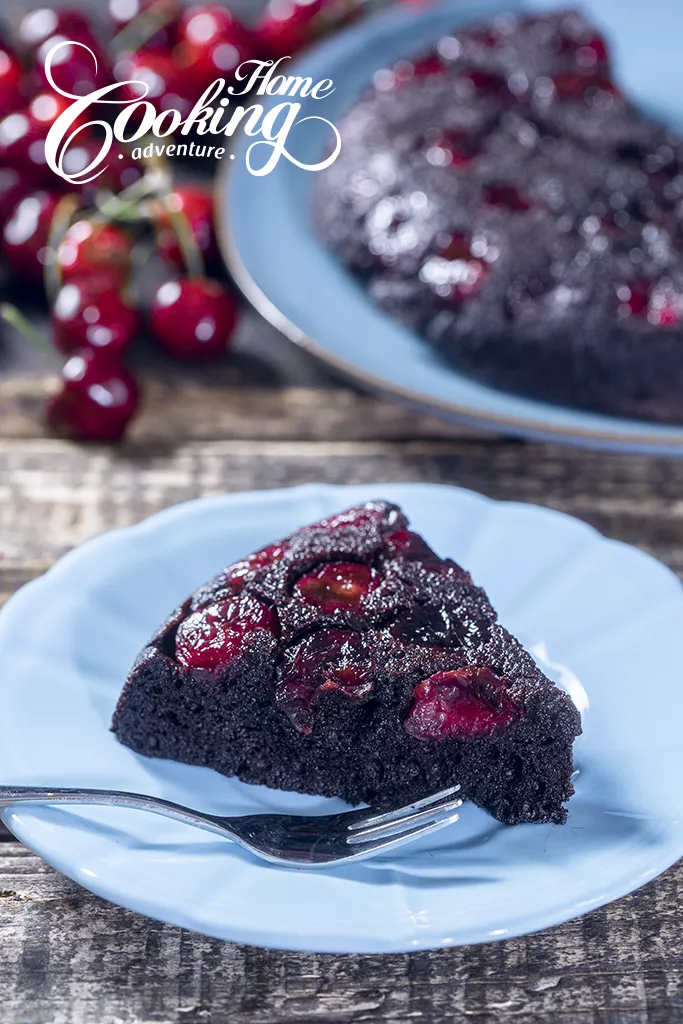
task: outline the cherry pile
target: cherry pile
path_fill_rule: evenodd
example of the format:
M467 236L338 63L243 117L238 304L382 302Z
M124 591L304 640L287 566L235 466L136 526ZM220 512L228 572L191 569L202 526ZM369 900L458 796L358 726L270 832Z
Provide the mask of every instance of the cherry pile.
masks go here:
M238 318L237 304L222 267L215 235L211 188L205 184L174 184L168 171L165 186L146 190L151 168L114 144L104 173L88 184L73 187L47 168L44 145L48 130L70 102L52 90L43 71L46 54L61 40L75 43L59 50L52 69L55 82L69 94L84 95L115 80L144 80L158 111L172 107L186 113L217 76L229 80L238 65L248 59L275 60L292 54L361 11L366 0L270 0L259 24L247 28L224 4L204 3L183 8L178 0L107 0L109 25L94 27L84 10L41 8L24 15L12 42L0 35L0 251L18 285L44 286L50 308L54 354L68 358L61 368L61 387L47 406L47 426L61 436L84 441L117 442L139 409L139 388L125 362L145 323L156 344L171 357L186 360L219 359L229 350ZM168 273L143 311L136 289L137 254L146 236L152 236L154 255ZM82 129L64 165L71 176L88 166L102 143L92 129ZM17 327L24 318L5 304L3 317ZM85 46L97 56L96 66ZM106 48L101 40L114 37Z

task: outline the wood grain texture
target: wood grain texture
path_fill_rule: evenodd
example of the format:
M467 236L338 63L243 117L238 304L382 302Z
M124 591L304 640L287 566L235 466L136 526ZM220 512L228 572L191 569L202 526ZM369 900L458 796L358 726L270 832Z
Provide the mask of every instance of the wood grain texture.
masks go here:
M352 441L244 440L182 443L174 447L135 442L118 449L78 447L65 442L39 438L21 441L0 438L0 572L35 574L35 568L49 564L69 548L105 530L135 522L171 504L194 497L255 488L267 488L319 481L335 483L376 483L378 496L385 481L429 481L466 486L499 499L535 502L578 516L607 534L640 546L662 558L674 569L683 573L683 461L615 455L542 445L480 440Z
M438 1024L465 1020L472 1024L512 1021L516 1024L672 1024L683 1019L683 937L675 908L680 905L683 869L680 865L639 892L581 919L538 934L490 945L405 955L377 956L334 956L268 951L217 941L152 921L108 904L56 873L19 845L0 846L0 1004L3 1020L18 1024L214 1024L258 1024L344 1022L375 1024L381 1021Z
M4 1024L277 1024L414 1022L428 1024L465 1021L478 1024L674 1024L683 1020L683 865L679 865L636 894L582 918L539 934L494 945L400 956L348 957L268 951L222 943L151 921L105 903L53 871L5 834L0 834L0 1021ZM683 462L599 453L501 440L463 431L339 386L283 387L218 379L210 386L200 380L149 379L148 406L128 444L117 449L79 447L43 437L38 423L40 407L53 384L40 375L0 380L0 602L75 545L107 529L135 522L173 503L202 495L315 481L375 483L380 497L383 482L417 480L464 485L499 499L536 502L576 515L605 533L649 550L683 575Z

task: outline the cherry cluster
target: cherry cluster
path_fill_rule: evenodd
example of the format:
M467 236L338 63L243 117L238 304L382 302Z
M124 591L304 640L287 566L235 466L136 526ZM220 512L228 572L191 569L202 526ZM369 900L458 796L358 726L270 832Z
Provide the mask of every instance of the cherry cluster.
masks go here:
M47 168L44 146L48 130L70 102L51 89L45 77L44 58L59 41L83 43L97 56L97 65L82 46L62 46L51 69L55 83L70 95L85 95L115 80L143 80L157 109L189 110L207 86L219 76L228 79L244 60L287 57L358 12L365 0L271 0L258 26L247 27L223 4L204 3L184 8L175 0L108 0L110 46L106 47L85 13L75 9L38 9L25 15L12 43L0 37L0 222L0 249L16 281L44 287L51 311L54 349L67 360L61 369L61 387L47 407L47 423L56 434L77 440L118 442L138 409L139 388L125 361L143 325L136 279L142 237L151 233L153 254L169 272L144 308L149 334L168 355L183 359L220 358L229 348L238 318L237 302L224 277L215 236L211 189L201 184L175 184L167 167L165 175L114 144L106 171L87 185L71 186ZM71 176L88 167L100 148L99 139L84 128L68 152L66 170ZM5 305L4 318L21 327L22 316Z

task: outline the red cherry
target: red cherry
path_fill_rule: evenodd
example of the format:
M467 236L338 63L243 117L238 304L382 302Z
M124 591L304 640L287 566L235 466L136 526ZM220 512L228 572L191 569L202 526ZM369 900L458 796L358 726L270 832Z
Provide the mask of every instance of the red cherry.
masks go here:
M229 348L237 318L237 305L235 300L222 285L213 280L204 278L185 278L180 280L166 282L156 291L151 308L151 328L156 339L169 354L182 358L213 358L223 355Z
M23 104L21 89L21 81L22 75L21 66L16 56L5 44L0 42L0 110L5 114L20 108Z
M683 318L683 296L671 287L658 285L651 292L647 317L650 323L657 326L668 326L679 324Z
M306 638L298 646L287 651L276 683L276 701L298 731L308 735L312 732L315 706L321 696L331 691L339 691L349 698L360 700L371 694L373 687L373 669L372 660L361 635L355 631L323 629Z
M234 564L225 570L225 577L235 593L240 593L244 586L245 578L249 573L265 567L279 561L284 553L284 548L278 544L272 544L261 550Z
M188 223L198 246L207 262L213 262L220 256L214 232L213 195L209 189L200 186L184 185L175 188L167 197L167 203L174 212L182 214ZM180 269L184 269L184 263L176 236L166 212L163 207L157 222L157 244L160 254Z
M350 526L361 527L373 523L379 523L385 518L384 509L374 507L370 504L354 507L345 511L326 518L304 529L315 529L322 528L334 530Z
M340 609L357 609L368 593L379 585L379 577L375 570L364 564L340 562L326 564L300 579L294 587L294 592L307 602L330 612Z
M314 39L344 22L355 14L355 4L339 4L337 0L269 0L265 13L256 29L257 48L259 52L275 59L285 56L291 56Z
M193 5L184 13L179 26L179 61L186 66L201 86L205 87L218 77L229 77L239 65L253 56L254 44L250 34L235 16L225 7L211 3Z
M79 349L91 347L96 350L104 350L120 358L129 347L139 329L139 313L124 302L121 295L107 287L104 279L91 276L82 279L74 278L63 285L57 294L52 310L52 323L55 346L62 352L68 355Z
M478 144L471 134L464 131L447 131L430 133L423 143L427 160L436 167L458 167L470 163L480 152Z
M118 360L94 349L85 349L73 354L62 369L62 390L47 404L47 423L56 434L73 440L107 442L114 442L121 439L139 404L138 388L134 379Z
M616 291L619 302L618 313L621 318L633 316L643 317L647 316L650 298L650 286L647 282L639 281L633 281L617 285Z
M215 604L193 614L181 622L176 635L176 658L180 665L201 677L212 678L239 656L242 651L245 637L256 630L263 630L275 636L279 636L279 624L276 612L251 596L247 596Z
M72 190L76 190L88 198L96 194L98 190L106 189L115 194L132 185L142 177L142 170L129 154L114 142L104 160L85 176L89 177L94 173L98 175L91 181L82 184L74 183L68 187ZM80 174L98 158L101 146L99 141L84 136L82 140L73 143L64 154L62 165L65 172L71 177Z
M598 70L587 74L570 72L559 74L552 79L556 96L563 100L579 100L585 97L589 89L597 89L615 95L617 91L616 87L603 72Z
M28 175L35 184L59 184L59 181L47 166L44 147L47 130L37 123L28 111L24 112L17 111L4 118L0 123L0 163L4 166L12 167Z
M84 219L73 224L66 233L57 251L56 260L64 280L83 276L95 271L104 271L122 283L129 274L132 242L128 234L121 228L113 224L98 224Z
M484 201L490 205L501 207L511 212L523 212L529 209L531 205L528 199L521 194L515 187L504 183L488 185L483 190L483 195Z
M387 553L391 556L399 555L410 561L431 562L440 562L437 556L420 535L409 530L397 530L388 536L385 542Z
M185 68L176 61L170 53L142 52L128 54L115 64L113 73L115 79L121 82L141 82L146 85L148 90L145 99L153 104L159 112L176 109L184 116L188 114L198 98L194 81ZM124 98L131 100L141 100L143 91L138 85L127 85L120 90Z
M461 669L437 673L415 687L412 706L404 724L405 731L418 740L436 740L448 737L474 737L486 735L498 729L504 729L519 717L519 710L507 694L508 682L489 669L468 666Z
M488 265L482 258L474 256L471 250L471 239L467 236L457 232L431 257L425 262L420 275L422 280L431 286L439 297L449 304L463 302L476 293L490 274Z
M54 35L44 41L37 49L35 67L42 89L52 89L45 71L45 61L51 50L59 44L63 44L52 57L51 66L51 74L57 86L63 91L71 95L84 96L111 83L111 69L105 53L90 32L71 32Z
M512 97L506 80L502 75L479 68L470 68L463 71L463 77L469 79L476 91L485 94L494 95L504 99Z
M54 210L59 200L57 195L43 191L33 193L21 199L12 212L3 229L2 238L2 246L5 257L18 277L40 281L43 275L44 266L48 258L47 243Z
M162 7L158 0L109 0L108 11L114 32L118 33L143 13L151 7L163 14L165 23L139 48L146 51L158 51L169 52L176 43L176 22L181 6L174 0L166 0Z
M66 37L88 35L92 33L90 22L81 11L71 9L39 8L28 13L24 16L19 25L17 37L22 47L30 51L34 51L44 42L55 35L62 34Z

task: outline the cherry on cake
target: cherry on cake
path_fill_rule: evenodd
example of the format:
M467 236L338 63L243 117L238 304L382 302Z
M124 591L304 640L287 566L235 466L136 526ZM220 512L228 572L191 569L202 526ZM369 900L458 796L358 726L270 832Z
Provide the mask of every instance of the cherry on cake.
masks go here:
M606 413L681 423L683 413L683 136L642 113L623 92L612 68L608 43L580 12L567 10L538 15L510 13L445 34L428 54L418 52L381 69L339 123L343 146L336 163L314 177L315 215L321 236L378 305L418 334L458 370L492 387Z
M458 783L464 796L506 823L565 821L572 789L572 744L581 730L580 717L570 698L544 675L529 654L500 623L485 593L457 563L434 552L395 505L378 499L315 523L238 561L196 591L156 632L135 663L117 704L112 727L119 740L140 754L204 766L250 783L385 807L398 806Z

